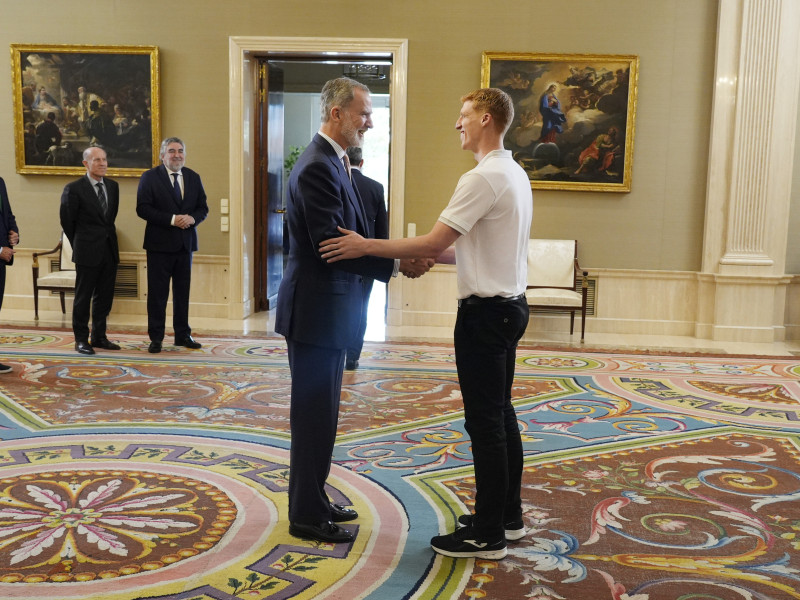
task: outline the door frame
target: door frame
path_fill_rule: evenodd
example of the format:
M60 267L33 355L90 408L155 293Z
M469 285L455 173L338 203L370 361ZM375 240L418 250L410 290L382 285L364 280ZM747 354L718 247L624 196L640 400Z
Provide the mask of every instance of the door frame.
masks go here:
M403 237L407 91L408 39L389 38L315 38L231 36L229 40L229 73L230 79L229 116L229 273L228 318L243 319L254 313L254 264L255 242L254 238L255 154L256 95L258 91L257 54L316 55L328 52L351 55L358 54L375 57L391 55L392 61L390 94L391 98L390 114L391 124L389 190L390 238ZM387 295L387 322L391 322L393 313L402 309L402 286L389 283Z

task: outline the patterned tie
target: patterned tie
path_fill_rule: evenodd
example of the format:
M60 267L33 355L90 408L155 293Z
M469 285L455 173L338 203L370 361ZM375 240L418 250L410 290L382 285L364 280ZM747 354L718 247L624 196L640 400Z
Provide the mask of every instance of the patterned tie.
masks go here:
M97 184L98 196L99 201L101 206L103 210L103 214L107 216L108 208L108 204L104 189L103 182Z
M342 159L348 178L352 180L350 163L348 155L345 153L342 158Z
M179 202L182 202L182 197L181 190L178 178L180 174L176 173L171 173L174 180L173 184L175 195Z

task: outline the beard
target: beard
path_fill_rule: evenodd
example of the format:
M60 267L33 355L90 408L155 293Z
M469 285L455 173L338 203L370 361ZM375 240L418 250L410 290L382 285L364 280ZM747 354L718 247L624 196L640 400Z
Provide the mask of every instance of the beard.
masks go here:
M359 135L358 129L351 124L345 123L342 127L342 136L346 142L348 146L346 147L361 147L363 141L363 137Z

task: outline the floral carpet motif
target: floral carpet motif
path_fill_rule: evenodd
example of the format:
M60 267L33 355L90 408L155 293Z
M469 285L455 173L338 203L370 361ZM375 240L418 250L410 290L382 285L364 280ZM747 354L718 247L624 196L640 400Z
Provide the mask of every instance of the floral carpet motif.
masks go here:
M465 434L452 347L445 344L367 343L357 371L345 373L338 441L330 481L330 498L358 509L352 544L319 544L288 535L287 510L289 375L282 339L200 337L204 347L196 352L167 345L159 356L148 355L146 335L111 336L123 349L87 357L75 354L69 331L0 329L0 353L14 371L0 376L0 598L119 600L154 598L174 600L414 599L531 598L538 600L779 600L800 597L800 360L793 358L709 357L520 348L513 397L524 442L523 509L528 536L509 545L507 558L498 561L449 559L431 553L429 537L453 528L458 516L473 507L474 485L469 437Z

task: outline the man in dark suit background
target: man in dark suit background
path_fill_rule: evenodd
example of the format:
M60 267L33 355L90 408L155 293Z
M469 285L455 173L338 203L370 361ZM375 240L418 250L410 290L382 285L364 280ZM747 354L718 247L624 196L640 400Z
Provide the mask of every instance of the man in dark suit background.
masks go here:
M198 350L203 346L192 337L188 319L192 261L193 252L199 250L196 228L208 215L207 199L199 174L185 166L186 146L180 138L170 137L162 141L160 153L162 164L144 173L139 181L136 214L147 222L143 246L147 253L148 285L147 311L148 315L149 353L161 352L165 329L166 308L171 280L173 299L173 326L176 345Z
M72 322L76 349L81 354L94 354L97 347L109 350L119 350L120 346L108 340L106 331L107 321L112 305L119 254L115 223L119 205L119 188L116 182L105 177L107 166L106 152L100 147L93 146L86 149L83 154L83 163L87 170L86 175L66 185L61 197L60 218L62 229L73 247L73 261L76 265L76 285L74 297ZM89 321L90 307L92 320L91 340L89 344Z
M353 533L336 524L358 518L356 511L331 503L324 488L329 473L337 426L340 396L346 349L359 331L363 293L363 278L368 277L386 282L399 270L416 277L431 268L427 261L397 261L366 256L331 266L320 258L318 242L338 234L337 226L354 229L366 236L369 230L362 202L348 175L348 164L343 161L347 147L361 145L364 133L372 127L370 94L366 86L348 78L339 78L326 83L321 94L322 125L291 171L288 189L287 217L290 248L286 269L279 289L275 330L286 337L291 374L289 507L290 535L332 543L353 541Z
M364 162L362 148L357 146L349 146L346 151L351 167L352 181L362 200L366 214L369 231L369 237L380 239L389 239L387 212L383 186L379 182L364 175L361 171ZM347 349L345 365L345 370L355 370L358 365L367 326L367 321L369 301L374 281L366 276L363 280L363 299L361 323L358 335Z
M12 266L15 252L15 247L19 241L19 233L15 218L12 212L8 195L4 180L0 177L0 307L2 307L6 277L6 266ZM5 373L9 372L13 369L9 365L0 364L0 373Z

